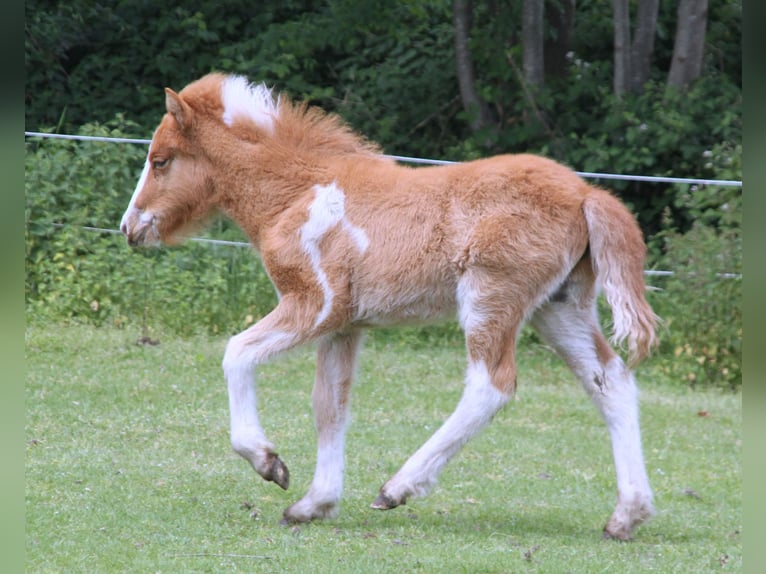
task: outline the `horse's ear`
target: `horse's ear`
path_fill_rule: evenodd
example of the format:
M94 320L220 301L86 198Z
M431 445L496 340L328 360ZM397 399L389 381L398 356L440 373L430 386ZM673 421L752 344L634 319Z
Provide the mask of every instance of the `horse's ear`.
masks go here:
M191 117L192 111L188 104L182 100L180 96L170 88L165 88L166 98L166 106L167 112L171 114L182 129L187 128L191 123Z

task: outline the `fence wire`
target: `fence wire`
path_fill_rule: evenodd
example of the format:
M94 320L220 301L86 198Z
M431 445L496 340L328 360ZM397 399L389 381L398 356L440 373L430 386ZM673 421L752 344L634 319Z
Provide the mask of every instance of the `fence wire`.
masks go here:
M742 182L737 180L724 180L697 178L686 178L586 172L574 172L582 177L590 179L605 179L639 181L655 183L677 183L695 185L705 185L742 187ZM124 138L65 134L25 131L25 137L56 139L113 143L121 143L149 145L152 140L137 138ZM395 155L383 155L385 157L406 163L421 164L442 165L461 163L454 161L412 157ZM203 243L239 247L252 247L251 243L198 237L193 237L188 240ZM675 275L676 271L647 269L643 271L646 276L666 277ZM87 226L81 226L80 229L92 232L112 234L120 234L120 230ZM743 275L735 273L716 273L717 278L730 279L741 279ZM65 224L53 224L57 228L70 227Z
M660 183L675 183L697 185L708 185L742 187L742 182L737 180L727 180L696 178L686 178L663 176L651 176L575 171L579 176L590 179L603 179L637 181ZM102 142L140 144L149 145L152 140L133 138L121 138L64 134L54 134L50 133L25 131L25 137L47 138L56 139ZM459 163L455 161L383 154L385 157L406 163L440 165Z

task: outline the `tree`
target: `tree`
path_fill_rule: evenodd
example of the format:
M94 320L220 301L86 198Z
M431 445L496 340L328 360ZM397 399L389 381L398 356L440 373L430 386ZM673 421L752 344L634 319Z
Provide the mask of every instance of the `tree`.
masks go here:
M630 90L635 93L639 93L650 78L652 57L656 32L659 4L659 0L640 0L638 4L634 38L631 45L630 64Z
M524 78L528 85L535 87L542 86L544 81L544 49L543 32L544 0L524 0L522 18L522 45Z
M639 93L649 79L651 70L651 59L653 51L656 31L659 4L659 0L639 0L637 9L636 26L633 40L631 42L630 9L630 0L613 0L614 38L614 94L619 97L628 92Z
M628 92L630 88L630 70L631 66L630 51L630 23L629 0L612 0L614 27L614 63L613 86L615 95L619 97Z
M672 60L667 82L668 86L681 90L685 89L700 76L702 69L707 21L708 0L681 0L679 5L675 41Z
M544 48L545 70L546 76L561 78L565 77L568 64L567 54L573 51L575 30L574 26L575 20L575 0L548 0L545 4L545 18L550 32L545 35Z
M454 0L453 7L453 15L455 27L455 55L457 76L462 103L465 111L469 115L471 129L475 134L491 125L490 113L487 104L479 95L475 86L475 75L473 61L470 46L470 33L472 26L472 2L468 0Z

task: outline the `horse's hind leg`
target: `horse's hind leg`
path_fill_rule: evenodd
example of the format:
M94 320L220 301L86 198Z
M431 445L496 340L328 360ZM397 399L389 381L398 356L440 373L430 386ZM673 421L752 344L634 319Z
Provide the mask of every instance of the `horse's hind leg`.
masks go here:
M317 353L317 371L312 397L315 422L318 435L317 462L314 478L309 490L303 498L285 510L283 519L284 523L307 522L314 519L331 517L337 514L343 486L344 458L344 443L350 392L359 347L362 336L358 330L329 335L319 341Z
M595 308L595 295L592 282L586 274L581 283L572 282L533 314L531 322L544 339L559 353L576 375L605 420L611 437L617 479L618 499L616 508L604 529L604 536L627 541L630 537L632 530L654 514L653 498L643 460L639 423L638 391L632 374L609 346L599 328Z
M390 509L405 503L410 496L420 496L428 493L435 483L442 468L461 448L469 440L483 429L508 400L515 387L516 378L515 355L515 339L523 314L510 311L503 305L492 305L492 298L483 298L470 287L469 279L465 279L461 307L461 322L466 334L469 361L463 394L455 410L435 433L412 455L395 475L383 485L378 496L372 504L372 508L383 510ZM505 312L489 313L490 309L505 309Z

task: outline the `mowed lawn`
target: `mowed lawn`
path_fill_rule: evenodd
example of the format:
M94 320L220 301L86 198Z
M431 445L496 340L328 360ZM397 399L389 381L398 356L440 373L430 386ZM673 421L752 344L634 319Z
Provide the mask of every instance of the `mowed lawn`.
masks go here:
M380 487L452 411L461 393L464 356L462 347L443 344L432 348L403 339L371 337L365 346L352 401L353 419L348 433L344 500L338 519L290 528L278 525L284 508L304 494L314 473L315 435L310 405L314 358L313 348L299 350L260 369L259 404L265 429L292 473L289 492L262 480L229 447L227 394L220 364L227 339L154 334L158 345L137 345L138 329L30 325L27 329L26 440L26 559L28 572L226 572L517 573L741 572L741 395L712 390L690 390L665 379L657 363L639 367L644 448L658 513L628 544L601 539L601 530L615 503L615 480L607 431L590 402L562 363L537 344L520 348L518 396L446 468L432 494L385 513L368 508Z

